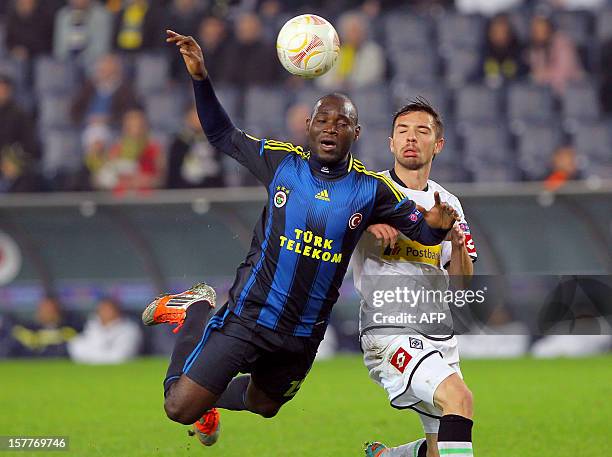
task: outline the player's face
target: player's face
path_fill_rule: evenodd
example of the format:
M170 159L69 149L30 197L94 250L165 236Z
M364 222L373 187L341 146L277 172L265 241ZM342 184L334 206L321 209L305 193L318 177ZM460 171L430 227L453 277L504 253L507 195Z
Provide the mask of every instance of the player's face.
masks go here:
M444 143L444 138L437 138L434 119L428 112L416 111L403 114L396 119L393 132L393 136L390 139L390 148L394 155L396 162L405 168L411 170L417 170L431 163L434 156L440 152Z
M311 119L307 119L307 126L309 143L312 153L316 159L323 163L328 163L332 164L343 160L349 153L353 143L359 137L360 127L356 121L357 116L355 108L350 102L338 97L330 96L322 99L317 103Z

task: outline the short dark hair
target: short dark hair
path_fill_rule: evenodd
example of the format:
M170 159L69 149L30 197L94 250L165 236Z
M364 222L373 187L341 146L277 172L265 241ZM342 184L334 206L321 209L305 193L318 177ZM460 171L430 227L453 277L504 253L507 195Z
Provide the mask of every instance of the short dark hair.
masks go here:
M444 133L444 126L440 114L435 110L427 99L421 96L418 96L399 109L395 114L393 118L391 136L392 136L396 121L401 115L412 112L425 112L431 115L434 119L436 138L442 138Z

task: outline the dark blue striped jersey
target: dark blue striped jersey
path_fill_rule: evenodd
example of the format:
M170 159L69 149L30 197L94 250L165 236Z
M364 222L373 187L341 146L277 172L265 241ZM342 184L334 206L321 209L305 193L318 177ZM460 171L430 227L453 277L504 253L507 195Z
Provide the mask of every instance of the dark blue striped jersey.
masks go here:
M268 200L256 225L250 249L244 262L239 266L234 283L229 292L229 309L253 325L257 324L285 334L322 337L333 305L338 299L340 286L346 272L351 255L364 230L371 224L385 222L397 228L410 238L425 244L438 244L448 231L431 229L424 221L423 216L414 203L397 190L387 177L368 171L360 161L350 157L346 173L334 179L327 179L319 173L314 173L310 161L310 154L301 147L275 140L258 139L242 132L231 125L212 134L207 131L210 122L201 122L211 141L218 149L234 158L252 172L267 188ZM198 88L196 84L196 99L198 103Z

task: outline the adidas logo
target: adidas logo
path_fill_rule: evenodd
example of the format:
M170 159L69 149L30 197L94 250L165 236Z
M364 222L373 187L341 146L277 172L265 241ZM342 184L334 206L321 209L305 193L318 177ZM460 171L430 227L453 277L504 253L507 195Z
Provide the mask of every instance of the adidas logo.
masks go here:
M318 199L329 202L330 200L328 191L325 189L315 195L315 198Z

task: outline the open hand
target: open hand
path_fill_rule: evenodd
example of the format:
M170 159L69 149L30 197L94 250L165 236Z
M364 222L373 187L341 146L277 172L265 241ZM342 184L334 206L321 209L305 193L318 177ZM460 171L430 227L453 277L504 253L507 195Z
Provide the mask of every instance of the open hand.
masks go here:
M205 67L203 54L201 48L193 37L179 34L171 30L166 30L167 37L166 40L167 43L174 43L179 48L179 52L181 53L188 71L194 80L202 80L206 78L208 74L206 67Z
M434 192L434 197L435 205L428 211L418 205L417 207L424 215L424 219L429 226L436 229L448 229L452 228L456 221L460 220L459 213L446 202L442 203L438 192Z

